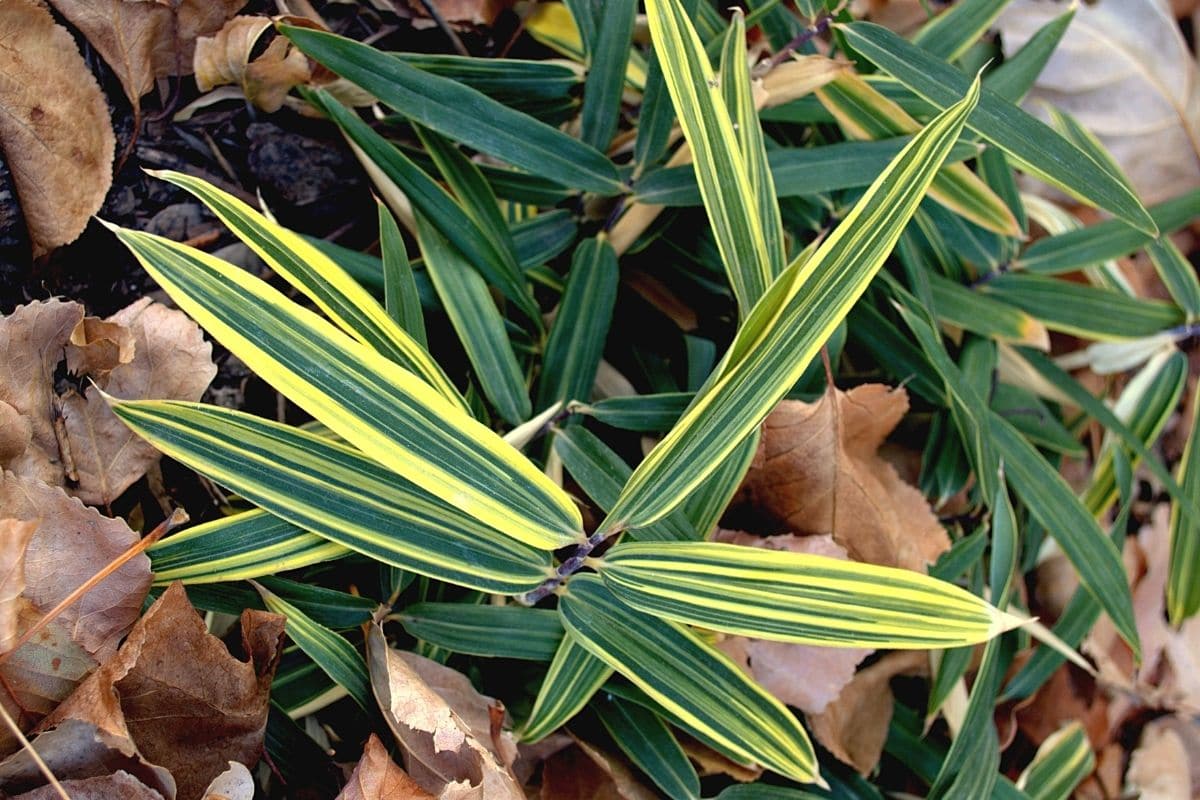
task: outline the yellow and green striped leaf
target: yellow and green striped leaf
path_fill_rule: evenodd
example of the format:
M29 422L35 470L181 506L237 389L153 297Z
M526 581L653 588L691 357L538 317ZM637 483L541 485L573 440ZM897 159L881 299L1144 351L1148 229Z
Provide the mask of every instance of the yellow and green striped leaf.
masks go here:
M608 531L648 525L682 502L751 432L801 376L810 362L870 283L898 239L958 136L978 97L978 81L962 101L941 114L917 135L870 187L836 230L808 257L793 263L775 282L742 324L726 357L724 368L707 383L675 427L638 467L602 527Z
M468 408L454 385L422 345L395 323L378 301L339 265L299 235L279 225L233 196L198 178L171 171L149 173L182 188L198 198L275 272L311 299L331 321L348 334L422 378L450 402L465 412Z
M145 233L116 228L117 235L182 309L269 383L368 457L480 522L525 544L552 549L582 539L580 513L568 496L529 461L492 431L453 405L411 373L343 334L317 315L297 305L265 282L206 253Z
M820 780L815 756L810 741L794 715L743 673L729 659L683 626L636 611L622 603L597 576L581 575L571 580L557 607L569 634L592 654L617 671L657 702L674 722L690 734L738 760L759 765L805 784Z
M668 619L733 634L812 645L901 649L943 648L979 643L1019 623L958 586L911 571L806 554L708 542L625 542L605 554L599 571L606 585L624 604Z
M599 151L534 118L514 110L465 85L419 69L369 45L324 31L279 24L276 28L306 54L362 88L405 117L454 140L530 172L582 190L611 195L621 193L624 188L615 166Z
M484 657L493 657L537 661L552 661L564 634L561 623L553 610L529 608L517 605L474 605L456 602L421 602L406 607L394 616L413 637L449 651Z
M167 585L177 580L187 584L200 584L256 578L340 558L350 552L348 548L305 530L285 520L260 510L241 513L195 526L165 538L148 549L155 585Z
M743 316L747 315L782 267L782 263L773 263L758 208L759 199L751 182L751 176L721 90L721 80L713 73L702 42L677 0L648 0L646 6L652 39L682 131L692 151L694 169L701 194L730 283Z
M612 674L613 670L609 665L586 649L568 629L562 637L536 699L529 718L518 734L524 742L536 742L558 729L578 713Z
M1057 133L990 89L985 89L969 124L971 129L1006 152L1026 171L1086 203L1105 209L1151 235L1158 233L1154 222L1139 200L1122 182ZM950 65L879 25L864 22L837 25L851 47L903 83L914 92L937 107L944 108L957 101L967 87L969 78Z
M286 617L286 635L365 711L370 711L375 707L366 664L361 654L342 636L313 620L301 610L260 584L254 584L268 610Z
M721 89L729 115L733 123L739 148L755 199L755 206L762 230L766 249L766 259L772 270L767 279L768 285L786 265L784 233L779 207L754 97L746 50L746 22L740 9L734 9L731 25L726 33L720 61L720 73Z
M915 133L920 130L920 124L897 104L884 96L859 76L852 73L843 73L815 92L817 97L836 119L848 137L860 140L881 140ZM963 164L948 164L942 168L929 187L929 196L946 208L984 228L1005 236L1021 237L1020 225L1005 202L988 187L986 183Z
M1034 759L1018 778L1016 785L1031 800L1068 800L1077 787L1095 769L1095 759L1087 733L1079 721L1073 721L1049 736L1039 747Z
M384 202L377 199L381 258L380 262L386 310L391 318L423 347L427 349L427 338L422 307L416 281L398 225Z
M1171 544L1167 590L1167 611L1172 624L1179 625L1200 610L1200 518L1178 502L1173 502L1170 523ZM1177 470L1176 478L1186 496L1194 502L1200 498L1200 409L1200 396L1192 398L1193 415L1191 432Z
M912 38L913 43L935 56L949 62L956 61L985 34L1010 0L961 0L923 25Z
M549 553L521 543L487 527L469 515L404 480L350 448L291 427L216 406L168 401L113 402L113 410L130 428L165 453L296 526L375 559L423 575L489 592L512 594L529 591L551 574Z

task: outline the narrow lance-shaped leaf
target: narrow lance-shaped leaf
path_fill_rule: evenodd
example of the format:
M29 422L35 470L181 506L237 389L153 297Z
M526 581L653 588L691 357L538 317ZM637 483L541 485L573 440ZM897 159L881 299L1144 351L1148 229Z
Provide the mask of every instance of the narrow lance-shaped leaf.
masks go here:
M385 203L377 200L379 219L381 261L385 302L385 307L390 316L416 341L427 348L427 340L423 312L415 279L398 225Z
M1023 790L1031 800L1067 800L1078 786L1095 769L1095 757L1086 732L1080 722L1074 721L1050 735L1039 748L1032 762L1021 774L1017 782L1017 788Z
M361 452L490 527L535 547L558 548L581 538L581 517L569 497L522 455L493 432L444 399L416 376L354 341L315 314L299 306L261 280L206 253L151 235L117 228L116 233L169 295L210 333L262 377Z
M526 742L536 742L561 727L579 712L612 674L614 669L586 649L568 629L563 636L539 691L529 718L520 731L520 738Z
M1010 0L963 0L944 11L923 25L912 38L913 43L935 56L949 62L956 61L985 34Z
M256 509L191 527L162 540L147 550L156 585L168 585L177 579L188 585L240 580L275 574L339 558L350 552L346 547L309 532L283 519Z
M555 655L563 636L561 623L553 611L513 605L474 605L452 602L422 602L405 607L396 617L410 635L449 651L485 657L496 657L549 662Z
M726 367L705 386L676 426L639 466L601 528L610 531L649 524L674 508L743 441L801 376L816 353L863 292L889 254L954 142L978 97L978 81L964 100L937 117L906 147L870 187L841 224L810 257L793 264L772 286L742 324L726 357Z
M599 25L589 57L589 66L585 82L581 118L581 139L601 152L606 152L618 125L625 82L625 74L631 51L631 38L637 13L637 0L606 0L602 14L603 24Z
M1008 153L1027 171L1086 203L1098 206L1124 219L1134 226L1153 235L1158 229L1141 203L1122 182L1050 128L992 91L985 89L969 124L970 128ZM886 29L873 23L859 22L837 25L851 46L935 106L946 107L957 100L967 87L969 79L956 69Z
M306 54L376 97L402 115L448 137L528 171L583 190L616 195L624 190L615 167L602 153L548 125L512 109L461 83L426 72L367 45L332 33L280 24L277 29Z
M725 268L742 314L747 316L782 265L773 263L758 210L758 202L731 118L721 92L720 81L713 73L701 40L677 0L648 0L646 5L651 34L681 128L692 151L695 174Z
M800 782L819 781L815 756L810 741L794 715L750 679L723 654L708 645L683 626L642 613L622 604L597 576L581 575L571 580L557 607L568 631L589 652L620 673L659 704L682 729L739 761L756 763Z
M701 796L699 779L682 748L668 727L657 714L639 705L623 699L610 696L599 700L593 707L605 729L625 754L672 800L695 800Z
M277 273L308 296L342 330L421 377L444 397L464 412L466 406L456 388L421 344L395 323L376 299L336 263L300 236L272 221L235 197L200 179L179 173L165 171L152 174L183 188L198 198Z
M642 611L673 620L733 634L813 645L902 649L940 648L978 643L1016 625L1017 621L961 588L912 571L811 555L708 542L628 542L617 545L605 556L599 571L607 587L623 602Z
M849 137L861 140L876 140L912 134L920 130L920 125L897 104L885 97L859 76L847 73L839 76L816 92L817 96L830 111ZM963 164L951 164L943 167L931 184L929 190L930 197L946 208L987 229L1005 236L1021 236L1020 227L1007 205L974 173Z
M346 639L328 628L315 622L299 609L260 584L254 583L268 609L287 618L286 634L306 654L365 711L370 711L374 706L367 667L363 658Z
M559 399L565 402L589 400L611 323L617 292L619 272L616 254L603 236L586 239L578 245L573 255L565 289L548 337L540 376L537 407L542 409Z
M132 429L163 452L299 528L383 562L427 576L489 592L514 594L531 590L551 574L549 553L523 544L485 526L458 509L403 480L351 448L295 428L215 406L163 401L116 402L112 409ZM287 542L288 530L278 534Z
M772 271L767 278L768 285L783 269L786 262L784 234L772 173L768 164L764 138L758 116L747 58L745 39L745 20L741 10L735 8L730 27L726 34L720 62L720 74L721 88L730 117L733 122L740 151L756 201L755 205L767 250L766 257Z
M485 396L506 421L516 426L531 415L532 409L522 370L505 329L504 321L482 277L474 271L461 254L420 212L416 212L418 243L428 272L436 291L466 353Z
M1172 504L1170 524L1171 545L1167 589L1167 610L1172 624L1179 625L1200 610L1200 518L1177 502ZM1177 470L1177 479L1185 495L1194 500L1200 497L1200 404L1200 397L1193 397L1193 415L1191 432Z

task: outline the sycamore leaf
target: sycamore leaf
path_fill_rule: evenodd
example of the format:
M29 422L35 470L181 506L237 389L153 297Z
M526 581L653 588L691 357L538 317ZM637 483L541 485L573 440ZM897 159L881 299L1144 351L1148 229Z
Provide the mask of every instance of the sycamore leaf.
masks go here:
M1108 149L1145 202L1154 203L1178 196L1200 184L1200 71L1167 2L1160 0L1107 0L1080 4L1060 44L1039 75L1025 101L1028 111L1048 120L1047 103L1071 114ZM1006 58L1025 44L1033 34L1063 11L1058 5L1030 0L1013 0L997 19Z
M874 651L869 649L824 647L735 636L727 636L716 645L767 691L786 704L808 713L819 713L835 700L845 685L850 682L859 663ZM718 529L712 537L714 541L847 559L846 550L834 542L830 535L800 536L790 534L762 537L741 532Z
M111 168L115 145L106 100L66 29L56 24L48 11L34 0L6 0L0 7L0 140L28 228L35 257L78 238L91 216L98 211L112 181Z
M798 534L831 534L854 560L923 572L949 545L948 537L919 491L902 480L893 466L879 456L877 450L908 409L906 391L869 383L810 403L784 400L765 420L760 450L746 476L742 490L745 498L758 510L778 520L784 528Z
M391 760L387 749L373 732L367 742L362 756L336 800L434 800L435 796L424 790L419 785Z
M27 545L40 523L41 519L24 521L10 518L0 520L0 653L8 653L19 634L20 598L25 588L24 562Z
M227 770L215 777L205 790L201 800L253 800L255 789L253 777L244 764L231 761Z
M1191 758L1179 733L1170 726L1170 718L1157 720L1147 725L1142 734L1140 742L1131 755L1126 780L1131 795L1147 800L1164 800L1193 796L1193 789L1190 764Z
M126 772L118 771L111 775L75 780L66 780L60 782L62 788L72 800L107 800L118 797L124 800L164 800L163 795ZM15 796L12 800L58 800L62 797L57 788L50 786L46 786Z
M641 784L630 766L619 756L576 738L575 746L560 751L546 760L542 776L542 798L570 798L574 800L652 800L659 796Z
M175 583L156 601L134 627L114 659L103 664L41 726L47 730L72 719L98 724L101 714L120 718L144 758L171 771L181 798L199 798L211 781L227 769L230 761L256 764L261 753L268 711L269 689L282 649L284 617L256 610L244 610L241 619L242 644L250 659L246 663L231 656L222 641L211 635L189 601L181 584Z

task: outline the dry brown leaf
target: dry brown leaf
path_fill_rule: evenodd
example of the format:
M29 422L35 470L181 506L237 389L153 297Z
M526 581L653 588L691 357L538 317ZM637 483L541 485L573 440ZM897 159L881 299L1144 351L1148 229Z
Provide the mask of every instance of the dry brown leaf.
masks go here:
M873 651L869 649L819 647L734 636L728 636L716 646L728 655L759 684L778 699L807 713L820 713L836 698L844 686L853 678L857 665ZM784 535L765 537L718 529L712 538L716 541L846 559L846 550L836 544L829 535L815 536Z
M488 800L524 800L524 794L509 771L485 743L494 737L487 735L480 739L466 720L432 687L427 683L413 666L421 657L389 648L379 624L370 626L367 638L367 655L373 689L388 724L405 751L405 770L425 789L441 797L484 798ZM433 672L425 665L426 674Z
M308 81L311 76L307 58L284 37L276 36L258 58L250 60L256 42L273 23L266 17L237 16L228 21L223 28L212 37L203 37L197 41L194 60L194 69L198 86L203 91L230 84L240 86L247 100L268 113L281 109L288 92L296 86Z
M675 731L676 737L682 749L696 767L699 776L724 775L730 777L739 782L746 783L755 781L763 774L763 768L755 764L748 765L737 762L681 731Z
M1139 746L1132 752L1126 782L1131 795L1144 800L1181 800L1194 796L1192 785L1187 751L1178 733L1169 726L1156 721L1146 726Z
M126 772L120 771L111 775L77 780L69 780L61 781L61 786L72 800L112 800L116 798L123 800L164 800L164 796ZM61 800L62 795L53 786L46 786L12 798L15 800Z
M949 545L949 538L919 491L901 479L892 465L880 458L876 451L908 410L907 392L878 384L865 384L846 392L836 391L834 403L828 394L815 402L783 401L765 420L760 448L742 486L743 495L757 511L777 519L783 528L798 534L831 534L854 560L923 572Z
M202 796L206 786L232 762L256 764L261 754L268 709L269 689L280 656L285 617L256 610L244 610L241 619L243 647L251 660L244 663L231 656L221 641L208 633L203 621L189 602L181 584L173 583L136 624L116 656L98 669L39 726L45 731L71 719L98 725L117 714L145 759L169 770L177 783L179 800L194 800Z
M557 753L546 761L543 770L540 800L653 800L657 795L639 783L632 771L621 758L576 738L574 746Z
M25 588L24 562L27 545L40 523L40 518L32 520L0 519L0 653L8 653L19 634L20 598Z
M371 734L361 758L343 789L335 800L434 800L434 796L420 787L399 767L390 758L387 749L375 735Z
M78 238L91 216L99 209L112 182L111 172L115 143L105 98L67 30L56 24L48 11L33 0L5 0L0 6L0 122L0 145L9 167L29 232L35 257Z
M821 713L808 716L809 729L815 738L838 759L853 766L861 774L866 775L874 769L881 756L892 714L894 699L890 686L891 679L900 675L927 675L929 670L928 655L925 651L897 651L889 654L857 673L836 699Z
M1158 203L1200 186L1200 70L1165 0L1103 0L1081 4L1061 41L1023 102L1030 112L1047 119L1046 103L1071 113L1085 127L1095 134L1116 159L1145 203ZM1035 32L1064 11L1055 3L1032 0L1017 0L1007 5L997 20L1006 57L1025 44Z
M253 778L246 766L238 762L231 761L227 770L215 777L205 790L201 800L253 800L255 792L255 786Z
M138 541L139 537L122 520L106 517L63 493L61 489L8 473L0 476L0 506L16 519L42 519L25 552L25 596L35 609L43 613L50 611L72 592ZM149 558L139 554L94 587L57 617L53 624L68 632L71 638L99 661L105 661L116 652L117 644L138 618L151 581Z
M457 29L492 25L501 10L512 5L512 0L434 0L432 4L445 21ZM414 23L419 27L433 24L423 3L416 0L408 0L408 10L416 16Z
M57 401L53 388L55 370L73 331L84 315L82 305L50 299L17 307L10 315L0 318L0 340L6 344L0 351L0 405L13 409L0 416L11 418L13 410L28 429L28 434L9 427L11 423L0 427L0 436L9 435L4 449L11 454L0 459L0 467L54 485L63 484L64 472L60 449L53 422ZM15 450L21 441L26 447Z
M135 342L133 333L121 324L89 316L82 319L72 331L66 353L68 371L76 375L89 375L98 379L104 378L118 365L130 363L135 353Z
M199 327L181 311L170 309L145 297L109 317L105 324L127 332L133 343L132 359L119 363L95 382L111 395L121 399L165 399L198 401L216 373L211 344L205 340ZM114 415L94 385L84 395L70 394L63 400L63 415L78 484L71 492L87 503L109 505L159 460L159 452L133 432Z
M214 33L245 4L247 0L78 0L50 0L56 9L82 32L115 72L136 111L140 106L140 98L153 88L156 78L190 74L194 49L197 38Z

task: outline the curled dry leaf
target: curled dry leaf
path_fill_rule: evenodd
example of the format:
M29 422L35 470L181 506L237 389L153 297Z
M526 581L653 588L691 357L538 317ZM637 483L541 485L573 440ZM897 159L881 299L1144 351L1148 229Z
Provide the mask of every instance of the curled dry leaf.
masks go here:
M1166 2L1159 0L1102 0L1079 5L1072 23L1024 101L1029 111L1046 118L1045 104L1051 104L1073 115L1109 149L1145 203L1156 203L1200 186L1200 71ZM1065 11L1063 6L1043 0L1017 0L1007 5L997 21L1006 57L1024 45L1038 29Z
M82 32L114 71L136 112L140 105L140 98L153 88L156 78L187 74L191 71L196 40L217 30L245 4L247 0L172 0L168 2L140 0L51 0L52 4L68 21Z
M389 758L387 747L372 733L365 746L363 754L342 791L338 795L336 800L434 800L435 796L424 790Z
M197 41L194 59L194 69L197 83L202 92L216 87L232 84L240 87L247 100L268 113L280 109L289 90L311 79L307 58L284 37L276 36L258 58L251 61L252 52L261 35L273 26L271 20L265 17L237 16L230 20L213 37L203 37Z
M784 529L803 535L830 533L854 560L923 572L949 545L949 538L919 491L901 479L893 466L879 456L877 450L908 410L907 392L877 384L865 384L846 392L827 394L815 402L783 401L765 420L760 448L744 481L741 494L760 512L775 518Z
M820 713L838 696L844 686L853 678L857 665L873 651L868 649L819 647L733 636L728 636L716 646L728 655L761 686L783 702L807 713ZM784 535L760 537L741 532L718 529L713 538L717 541L764 548L820 555L846 560L846 550L835 543L829 535L815 536Z
M477 731L467 719L474 717L478 723L480 706L486 710L497 703L471 690L467 693L461 683L448 679L446 674L453 671L415 655L389 648L379 624L370 626L367 638L367 651L372 687L389 726L404 749L406 770L424 789L440 797L510 800L523 800L524 794L507 767L497 756L494 741L503 741L502 735L494 736L490 713L484 711L485 727ZM426 675L435 679L443 686L456 685L458 705L454 705L427 682Z
M216 776L205 790L201 800L252 800L255 792L255 786L253 778L246 766L238 762L229 762L228 769Z
M462 29L492 25L501 10L512 5L512 0L434 0L431 5L435 8L442 19L456 29ZM431 26L434 24L424 3L417 0L408 0L408 10L415 16L414 23L419 27Z
M1195 796L1191 780L1188 754L1180 735L1168 724L1157 721L1146 726L1142 735L1141 742L1131 755L1126 780L1130 795L1146 800L1173 800Z
M56 24L48 11L33 0L6 0L0 6L0 118L0 147L8 164L29 232L35 257L76 239L101 205L110 185L115 143L105 98L67 30Z
M0 423L0 467L57 486L77 481L70 491L91 504L110 504L160 458L157 451L137 437L110 411L93 385L81 396L71 390L61 398L55 388L55 372L64 356L71 371L83 370L98 386L123 399L159 399L198 400L216 372L210 348L197 325L182 313L143 298L105 320L86 316L81 305L55 300L26 304L0 320L0 340L8 344L0 357Z
M106 374L91 373L97 384L109 394L122 399L168 399L198 401L216 373L211 344L204 339L199 327L182 312L142 298L99 324L114 337L128 336L132 344L132 357L109 368ZM89 387L83 396L71 393L63 399L63 416L78 484L73 493L89 504L110 504L159 460L159 452L135 434L114 415L94 385ZM67 351L69 364L75 347L74 335Z
M808 716L809 729L817 740L838 759L853 766L859 773L865 775L872 771L880 759L891 719L894 701L889 681L900 675L929 675L928 653L921 651L897 651L889 654L857 673L836 699L821 713Z
M202 619L192 607L181 584L173 583L136 624L116 656L98 669L39 726L47 732L74 719L104 728L119 720L145 759L168 770L177 784L179 800L199 800L211 781L226 770L230 761L255 765L261 754L268 711L269 689L280 657L285 617L256 610L244 610L241 619L242 646L251 659L245 663L233 657L220 640L208 633Z

